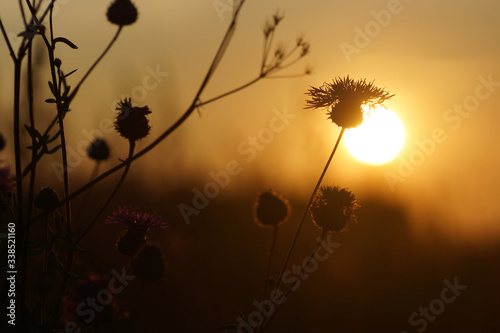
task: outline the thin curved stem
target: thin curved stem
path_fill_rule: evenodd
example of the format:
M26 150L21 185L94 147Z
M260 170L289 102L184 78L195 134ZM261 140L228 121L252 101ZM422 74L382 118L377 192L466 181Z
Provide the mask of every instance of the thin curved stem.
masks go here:
M261 75L244 84L240 86L222 94L212 98L206 101L200 102L196 104L196 107L200 107L215 101L242 90L264 78L264 77L265 76Z
M58 112L60 131L61 150L63 166L64 197L65 207L66 229L66 241L71 247L73 243L72 238L72 227L71 210L70 189L67 154L65 133L64 128L63 112L59 102L58 103ZM56 300L56 305L54 309L53 316L55 316L63 297L69 278L68 274L64 274L58 296ZM66 272L70 272L74 255L74 251L70 248L68 252L65 268Z
M100 216L104 211L116 194L123 183L126 176L130 168L131 164L132 163L128 162L124 170L120 179L114 189L100 209L94 218L89 224L84 231L76 241L75 244L79 244L90 231L93 226ZM128 156L127 161L133 156L135 146L135 142L130 141L129 152Z
M246 0L242 0L236 9L231 23L226 33L207 73L191 104L186 111L182 114L180 118L151 143L143 149L130 158L130 160L121 163L105 172L96 178L72 193L69 198L63 200L53 208L53 210L65 204L66 200L71 200L101 181L127 165L127 162L131 162L143 156L154 148L186 121L198 106L198 102L200 97L222 57L234 32L237 18L241 8L245 1ZM47 211L34 218L31 223L43 217L51 211Z
M44 325L46 318L46 298L47 290L46 292L47 284L47 259L48 245L49 231L48 226L49 220L47 215L44 224L45 228L44 233L44 247L42 261L42 276L41 299L41 304L40 325Z
M17 58L14 51L4 27L2 21L0 17L0 29L2 33L4 39L6 43L9 50L9 53L14 62L15 60L16 62Z
M88 181L90 181L95 178L98 174L99 171L100 161L96 161L96 162L90 176ZM90 196L90 192L89 190L81 200L83 200L82 201L80 205L84 210L86 206L89 198ZM77 214L80 215L82 214Z
M31 129L35 129L34 105L33 86L33 48L31 45L28 49L28 56L27 79L28 105L29 107L29 120ZM28 203L27 207L28 211L27 215L29 220L31 218L33 202L34 198L34 192L36 177L36 163L38 151L36 145L36 141L34 135L31 138L32 151L31 158L31 163L33 163L33 167L30 170L30 177L29 188ZM22 173L21 177L24 175Z
M268 263L266 271L266 277L263 294L263 298L261 299L265 300L267 297L267 290L269 285L269 281L272 263L272 260L275 248L277 241L279 226L274 224L273 229L273 237L269 255Z
M311 261L316 255L316 254L321 247L321 243L325 238L328 232L327 230L323 230L321 236L318 240L318 242L315 247L311 255L307 259L306 263L302 266L300 271L297 276L293 284L287 291L283 299L286 301L291 293L294 289L295 284L299 283L303 279L303 275L307 266L308 266ZM264 323L257 331L260 332L264 330L270 323L277 314L280 309L285 302L281 302L272 313Z
M284 263L282 269L278 278L276 289L279 289L284 274L289 262L292 253L294 249L302 228L303 224L308 213L313 200L316 193L319 188L328 168L338 147L342 137L345 131L345 128L342 128L335 145L331 154L324 168L314 189L300 221L293 239L289 249Z
M20 282L18 299L20 303L19 323L19 330L22 331L25 327L25 321L27 310L26 298L27 280L27 276L26 272L27 266L27 252L26 231L29 226L24 223L23 208L23 190L21 174L22 172L22 167L20 133L20 95L21 73L21 68L22 58L17 58L14 62L14 137L15 159L16 183L17 186L16 191L17 206L16 217L16 242L21 250L17 252L16 262L20 267Z
M77 85L73 91L69 96L69 101L73 100L76 94L83 83L98 64L104 57L116 41L119 35L122 30L122 26L119 26L118 30L117 31L112 39L108 45L88 70Z

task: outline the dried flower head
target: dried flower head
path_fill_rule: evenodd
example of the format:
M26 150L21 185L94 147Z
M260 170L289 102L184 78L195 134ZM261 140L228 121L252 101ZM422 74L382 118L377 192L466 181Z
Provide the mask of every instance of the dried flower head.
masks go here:
M131 229L139 234L145 235L148 230L152 227L163 229L167 229L167 223L158 217L156 213L148 213L142 210L130 210L125 207L118 207L105 221L105 223L110 224L120 224L124 225L129 229Z
M276 13L272 15L270 19L267 19L264 25L263 31L266 38L275 30L277 26L284 18L284 14L280 13L277 11Z
M359 207L354 194L347 189L338 187L322 186L315 197L310 210L312 219L315 225L324 230L338 232L346 230L348 226L356 221L355 210Z
M16 184L15 177L11 175L9 166L0 166L0 193L1 193L5 196L7 196L8 192L11 192L14 188Z
M50 210L54 208L59 202L59 196L55 190L51 187L48 186L43 188L35 195L34 200L34 205L38 208L42 210Z
M276 13L272 16L274 23L275 26L277 26L281 20L282 21L284 18L284 14L279 12L280 11L276 11Z
M285 223L289 218L291 214L291 207L288 200L272 189L263 192L259 195L254 205L254 219L257 224L262 227L273 227Z
M131 25L136 21L138 14L136 7L132 4L130 0L115 0L108 9L107 14L108 19L111 23L116 24L120 26Z
M365 78L356 81L347 76L345 78L335 77L332 83L324 83L320 88L312 87L306 94L310 95L311 99L306 101L306 109L326 108L328 117L330 119L340 127L351 128L359 126L363 120L363 114L362 105L366 105L371 109L378 106L382 106L384 102L394 96L390 94L382 88L378 88L374 86L374 81L368 83Z
M119 107L115 109L119 111L115 121L115 128L121 136L126 138L132 142L134 142L143 138L149 134L150 128L149 121L146 116L151 113L150 109L146 106L142 107L133 107L130 98L125 98L124 100L119 102Z
M109 146L103 138L96 138L89 146L87 150L87 155L92 159L99 161L105 160L109 158L110 152Z
M1 133L0 134L0 151L4 149L6 144L6 143L5 139Z
M302 42L301 48L302 46L300 57L304 57L305 56L309 53L310 45L309 43L305 42L303 44Z
M131 267L133 274L140 280L144 283L153 282L160 279L163 275L165 269L165 265L164 260L162 254L160 250L157 245L151 244L153 245L146 245L137 255L132 262Z

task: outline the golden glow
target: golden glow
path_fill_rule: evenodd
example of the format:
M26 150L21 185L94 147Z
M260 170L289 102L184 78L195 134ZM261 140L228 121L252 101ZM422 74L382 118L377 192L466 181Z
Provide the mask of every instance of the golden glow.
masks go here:
M369 113L365 112L363 116L364 119L362 124L356 128L346 129L344 139L348 150L353 157L359 161L369 164L378 165L386 163L390 161L397 156L404 144L405 140L405 132L404 127L401 121L395 113L384 108L378 108Z

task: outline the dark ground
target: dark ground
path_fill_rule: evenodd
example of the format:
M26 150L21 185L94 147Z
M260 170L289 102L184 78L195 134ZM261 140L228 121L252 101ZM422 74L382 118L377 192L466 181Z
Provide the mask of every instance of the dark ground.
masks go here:
M298 290L292 293L270 327L268 332L423 332L456 333L463 332L492 333L500 331L500 292L497 285L500 277L500 246L480 247L453 245L435 234L423 240L412 235L408 218L401 207L391 206L372 198L362 198L357 224L334 239L341 246L303 282ZM177 207L180 202L189 202L192 196L191 192L181 192L167 196L151 196L150 200L141 199L138 204L150 207L163 207L157 211L170 223L170 230L152 230L150 239L161 246L168 264L167 271L162 280L148 285L133 284L116 298L127 304L131 314L129 321L103 328L107 332L226 332L217 328L223 325L235 323L240 311L246 316L256 310L253 300L261 301L266 262L272 235L271 230L259 228L252 220L252 206L256 192L250 191L242 196L222 195L213 200L198 216L194 216L190 225L184 223ZM90 250L85 254L93 271L108 274L111 268L119 269L127 264L125 257L117 253L113 244L123 228L100 224L83 245ZM304 199L293 203L292 219L281 228L274 263L281 264L304 207ZM308 219L297 247L291 260L291 264L298 264L311 253L320 233ZM438 301L446 287L445 280L468 287L453 298L453 294L445 293L449 304ZM433 305L436 316L431 313L428 320L418 311ZM116 199L114 203L133 203L134 199L126 195ZM276 276L279 270L276 264L273 271ZM415 311L413 323L408 321ZM133 193L130 188L123 193Z

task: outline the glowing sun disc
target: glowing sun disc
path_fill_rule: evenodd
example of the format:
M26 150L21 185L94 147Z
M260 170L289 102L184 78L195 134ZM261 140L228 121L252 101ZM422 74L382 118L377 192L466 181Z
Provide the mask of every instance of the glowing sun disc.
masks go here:
M378 108L369 113L364 112L363 119L363 123L356 128L346 130L344 136L345 143L350 154L357 160L369 164L378 165L386 163L395 158L403 147L405 140L405 132L403 124L397 115L393 112L384 108Z

